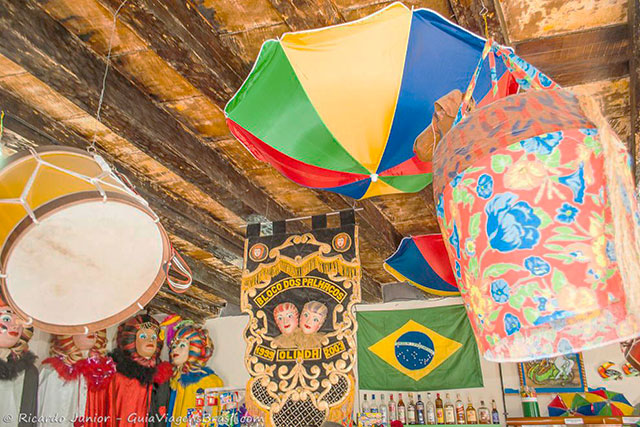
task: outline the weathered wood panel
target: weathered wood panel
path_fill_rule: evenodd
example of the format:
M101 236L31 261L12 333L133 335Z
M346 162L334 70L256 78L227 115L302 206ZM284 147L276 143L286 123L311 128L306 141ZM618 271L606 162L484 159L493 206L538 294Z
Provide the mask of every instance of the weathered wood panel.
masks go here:
M512 42L583 30L595 28L608 25L624 23L627 17L627 0L500 0L510 38Z
M624 76L628 73L628 51L629 45L628 28L626 24L621 24L568 34L543 38L522 42L515 45L516 53L550 76L560 84L566 86L593 81Z

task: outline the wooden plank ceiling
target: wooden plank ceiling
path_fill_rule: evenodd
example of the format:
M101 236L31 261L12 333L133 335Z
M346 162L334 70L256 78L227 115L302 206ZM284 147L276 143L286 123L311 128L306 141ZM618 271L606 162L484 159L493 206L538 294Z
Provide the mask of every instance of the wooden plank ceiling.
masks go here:
M178 296L165 288L152 303L153 310L178 312L199 320L217 315L224 303L238 304L243 250L243 226L250 221L282 219L337 210L354 206L364 208L357 214L361 230L361 256L364 269L363 294L366 303L381 300L381 285L394 280L382 269L382 261L392 253L403 236L438 231L430 191L415 195L387 196L357 203L334 194L303 188L285 179L269 166L254 159L230 134L224 122L223 108L248 73L262 43L285 32L325 26L358 19L392 3L384 0L128 0L122 7L113 33L113 15L123 0L0 0L0 109L7 112L3 141L5 154L28 145L60 144L83 147L94 138L102 154L127 175L159 215L172 240L194 271L195 284L186 294ZM406 6L430 8L477 33L484 33L484 22L480 13L486 5L488 32L499 41L515 46L516 51L563 84L583 93L595 94L603 103L606 115L623 138L629 140L637 106L632 108L629 100L638 79L629 77L630 26L626 18L633 5L617 0L569 0L407 0ZM110 40L112 57L100 123L95 116ZM309 224L296 224L299 231Z

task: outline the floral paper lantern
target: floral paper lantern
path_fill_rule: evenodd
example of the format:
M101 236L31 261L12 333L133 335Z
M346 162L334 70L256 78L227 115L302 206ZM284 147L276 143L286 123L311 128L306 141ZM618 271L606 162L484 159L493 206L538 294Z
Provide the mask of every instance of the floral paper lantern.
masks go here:
M434 154L434 195L437 205L437 216L453 269L482 353L488 360L516 362L577 352L640 335L640 319L638 301L638 212L625 148L602 118L570 92L558 88L553 90L529 92L504 98L473 112L450 131L437 147Z

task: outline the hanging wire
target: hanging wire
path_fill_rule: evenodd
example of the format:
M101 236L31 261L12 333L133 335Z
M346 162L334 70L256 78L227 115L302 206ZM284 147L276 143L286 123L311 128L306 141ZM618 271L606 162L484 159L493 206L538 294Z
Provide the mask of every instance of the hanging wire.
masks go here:
M4 122L5 112L6 111L2 110L0 112L0 154L2 153L2 149L3 147L2 143L2 139L4 131Z
M94 132L90 146L88 147L88 151L93 154L97 151L95 146L97 137L99 123L101 123L101 111L103 103L108 73L110 68L113 40L117 26L118 16L121 10L128 0L123 0L114 13L113 19L113 23L108 45L108 51L106 57L106 63L102 81L102 85L97 108L96 117L97 121L95 125Z
M480 11L480 14L483 19L484 22L485 38L489 38L488 24L488 20L487 17L489 14L489 10L486 6L483 0L481 0L481 3L482 7Z

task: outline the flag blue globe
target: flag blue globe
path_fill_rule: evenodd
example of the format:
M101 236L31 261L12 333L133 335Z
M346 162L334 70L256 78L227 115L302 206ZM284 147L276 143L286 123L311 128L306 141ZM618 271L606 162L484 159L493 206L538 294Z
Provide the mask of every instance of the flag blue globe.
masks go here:
M404 368L411 370L421 370L430 364L433 359L435 351L433 341L424 333L416 331L409 331L400 336L396 341L394 347L396 359Z

